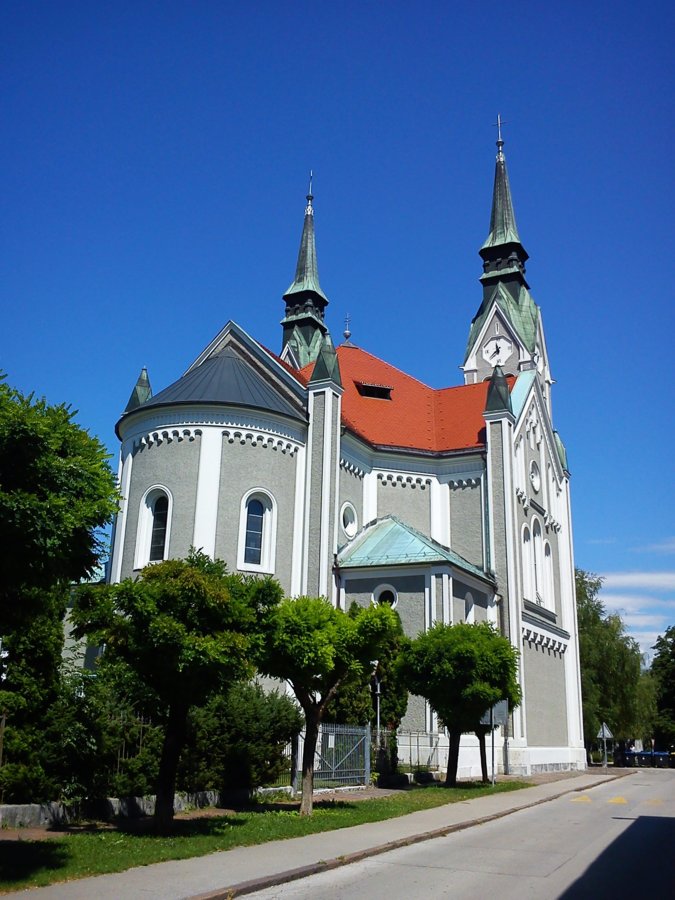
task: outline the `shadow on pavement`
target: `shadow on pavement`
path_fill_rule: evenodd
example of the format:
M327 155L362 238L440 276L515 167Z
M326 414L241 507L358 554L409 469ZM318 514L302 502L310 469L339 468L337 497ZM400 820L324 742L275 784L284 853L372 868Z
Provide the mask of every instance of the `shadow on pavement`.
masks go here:
M559 900L579 900L579 898L620 897L637 892L641 897L662 898L675 895L675 819L664 817L638 817L594 862L561 896Z

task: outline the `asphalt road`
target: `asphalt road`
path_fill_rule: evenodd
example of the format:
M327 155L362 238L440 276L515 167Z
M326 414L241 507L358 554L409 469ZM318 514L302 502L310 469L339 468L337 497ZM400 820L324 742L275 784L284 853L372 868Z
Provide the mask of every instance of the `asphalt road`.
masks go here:
M260 900L286 900L292 898L329 898L337 900L392 900L396 898L488 898L492 896L501 900L543 900L642 896L655 900L675 896L675 770L644 770L626 778L580 793L571 793L551 802L441 838L394 851L349 866L249 895Z

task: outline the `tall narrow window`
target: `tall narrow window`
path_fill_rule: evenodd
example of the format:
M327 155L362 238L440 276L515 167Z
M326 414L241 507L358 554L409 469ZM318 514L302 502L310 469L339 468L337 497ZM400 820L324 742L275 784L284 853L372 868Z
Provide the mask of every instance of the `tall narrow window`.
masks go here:
M264 520L264 508L262 502L257 499L251 499L247 506L247 512L245 546L244 561L249 564L260 565L262 554L263 526Z
M534 566L531 537L529 529L526 526L523 530L523 548L522 561L523 583L523 594L524 598L534 603L535 599L535 593L533 584Z
M150 562L158 562L167 558L170 544L170 538L172 515L172 497L170 491L162 485L154 485L146 491L142 498L139 513L136 547L134 559L134 569L141 569Z
M154 501L152 512L152 530L149 557L149 561L159 561L164 559L165 553L168 518L168 499L166 495L160 493Z
M532 531L534 548L534 574L536 597L536 602L542 606L544 600L543 596L545 592L544 581L543 547L541 527L539 521L534 519Z
M237 563L239 569L271 573L275 572L276 518L276 504L272 496L262 490L252 490L242 498Z

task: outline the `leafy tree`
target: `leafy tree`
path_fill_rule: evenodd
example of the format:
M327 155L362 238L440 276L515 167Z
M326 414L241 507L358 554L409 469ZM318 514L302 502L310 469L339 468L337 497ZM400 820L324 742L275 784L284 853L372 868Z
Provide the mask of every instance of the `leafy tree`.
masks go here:
M114 477L107 463L107 453L102 444L73 421L74 412L64 405L49 405L45 400L23 395L0 380L0 570L2 574L0 585L1 634L5 636L19 623L25 623L42 605L44 591L92 576L104 548L96 531L108 522L117 509L117 491Z
M103 445L73 421L74 413L65 405L52 405L12 389L0 375L0 639L4 656L0 696L0 716L5 716L0 776L0 788L6 801L25 802L49 799L54 788L45 768L43 732L47 713L57 697L63 635L62 623L70 583L92 575L103 547L97 531L111 518L117 507L117 491Z
M602 579L591 573L576 569L576 594L585 744L588 752L603 722L607 723L616 739L623 740L634 736L638 728L637 694L641 660L639 645L626 633L624 624L618 614L608 614L598 595L602 584Z
M326 708L344 681L359 678L366 684L372 670L372 660L377 659L381 649L397 630L396 614L387 606L361 608L351 615L333 607L325 598L302 597L296 600L285 599L272 613L271 628L262 669L267 674L288 681L305 715L305 741L303 750L301 815L312 815L314 759L320 724Z
M185 739L188 714L191 707L204 703L211 693L236 681L252 677L264 640L264 620L281 596L281 587L271 579L255 579L227 573L224 563L193 550L187 560L169 560L144 568L138 581L129 579L114 585L81 587L72 615L76 636L87 635L93 642L105 646L105 657L125 662L141 680L153 690L166 712L164 735L156 791L155 822L159 830L167 829L172 823L177 766Z
M302 715L293 699L274 691L266 692L259 684L237 683L230 687L226 694L215 694L205 705L191 709L188 725L188 736L179 771L179 783L186 791L207 790L253 789L272 783L289 767L283 751L289 741L301 731L303 724Z
M511 709L521 701L521 693L517 678L518 653L506 638L498 634L490 623L471 624L459 623L453 626L437 624L411 641L401 654L399 665L401 674L411 692L426 698L449 732L449 753L446 784L454 786L456 782L461 733L477 731L482 715L499 700L508 700Z
M388 641L382 645L376 665L373 669L369 683L364 682L361 676L343 681L324 712L323 721L345 724L365 725L376 721L378 701L380 710L380 741L375 750L375 770L381 773L395 772L398 764L397 730L407 709L408 699L408 688L398 675L395 663L402 647L406 640L398 613L395 612L397 628ZM354 602L349 611L350 616L358 613L359 606Z
M668 749L675 745L675 626L669 626L664 634L658 638L654 647L656 653L651 666L651 671L656 683L656 704L657 708L656 727L656 738L658 746L664 749Z
M641 671L637 686L636 701L636 709L637 713L634 737L640 738L644 743L646 739L653 739L657 722L658 713L657 704L657 683L652 671Z

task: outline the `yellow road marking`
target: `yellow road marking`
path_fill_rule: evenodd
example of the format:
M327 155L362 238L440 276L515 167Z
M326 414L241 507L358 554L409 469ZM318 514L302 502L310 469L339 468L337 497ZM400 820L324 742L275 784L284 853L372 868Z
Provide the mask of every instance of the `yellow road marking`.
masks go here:
M613 804L627 804L627 800L622 797L619 796L612 798L606 802Z
M660 799L651 799L647 801L646 800L646 805L654 806L658 806L663 805L664 800Z
M587 795L579 795L581 796L571 798L571 802L584 803L592 803L591 798Z

